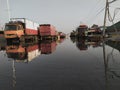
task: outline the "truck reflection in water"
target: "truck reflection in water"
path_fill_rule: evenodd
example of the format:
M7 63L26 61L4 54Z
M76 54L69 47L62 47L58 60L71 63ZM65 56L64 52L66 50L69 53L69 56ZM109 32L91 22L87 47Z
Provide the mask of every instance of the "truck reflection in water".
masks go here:
M82 51L85 50L89 50L87 49L91 46L94 48L102 46L102 40L101 39L89 38L90 39L84 38L78 38L80 39L76 38L71 38L71 41L74 43L76 43L76 47L80 50Z
M53 53L56 49L57 43L55 42L62 43L64 39L60 39L59 41L47 40L41 41L38 43L30 42L26 43L16 44L11 43L11 44L9 43L8 45L8 42L5 48L6 52L8 58L12 58L12 86L14 90L15 88L17 83L16 76L16 71L15 62L23 62L27 63L33 60L37 57L38 57L42 54L49 54Z
M0 51L4 51L5 49L6 43L6 39L4 37L4 31L0 31Z
M7 44L5 48L6 50L7 57L10 58L14 59L16 62L29 62L36 58L36 57L41 55L42 54L49 54L53 53L56 49L56 47L58 43L62 43L64 41L60 39L57 44L57 41L51 40L47 40L41 41L38 43L33 44L33 42L29 43L15 44L11 43L13 44Z
M57 44L56 41L46 40L43 41L42 40L40 46L41 54L49 54L53 53L56 49Z
M7 45L6 47L6 51L8 58L13 58L15 61L20 62L29 62L33 60L33 59L41 54L41 50L40 52L39 49L38 44L33 44L35 45L31 44L30 46L30 44L26 46L24 46L20 44L16 44L12 45Z
M1 42L0 40L0 51L4 51L5 50L6 42Z

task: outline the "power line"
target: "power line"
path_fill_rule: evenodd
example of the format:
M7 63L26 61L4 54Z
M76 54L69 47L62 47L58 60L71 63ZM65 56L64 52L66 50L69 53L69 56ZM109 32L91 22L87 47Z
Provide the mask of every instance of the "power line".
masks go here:
M98 11L96 15L95 15L91 18L87 20L87 22L91 22L91 21L95 20L95 18L99 15L105 10L105 6L103 7L102 7L98 10L96 11ZM119 1L117 0L113 0L109 2L107 2L107 5L110 4L114 3L115 1ZM107 8L108 10L108 5ZM99 4L99 1L98 2ZM103 4L102 3L102 5L103 5ZM94 8L95 8L95 7L94 6ZM92 9L92 11L93 11L93 10ZM108 13L108 12L107 11L107 13Z
M92 22L91 21L93 22L97 17L99 15L105 10L105 6L103 7L99 10L98 11L92 18L90 18L88 22Z
M116 26L115 25L114 20L116 15L118 11L116 10L120 10L120 8L116 8L114 11L113 19L110 13L109 4L108 5L108 19L111 23L112 21L112 24L114 28L116 33L118 32L116 31L118 31ZM116 1L118 0L113 0L111 3L115 2Z
M90 19L94 19L92 18L96 16L93 16L95 12L99 12L98 13L102 10L100 9L103 9L103 4L105 3L101 0L98 0L95 4L94 6L93 4L93 6L87 15L88 16L89 15L88 19L87 17L83 19L84 21L88 22L92 20ZM102 8L101 6L102 4ZM101 1L102 1L102 2L101 3ZM105 7L105 6L104 5L104 7ZM100 7L100 8L99 9L99 7ZM85 19L86 19L87 20L85 20Z
M88 15L92 13L90 12L92 12L97 8L100 3L101 0L98 0L96 4L95 2L95 6L94 4L93 6L89 12Z
M113 19L114 21L115 17L120 10L120 8L116 8L114 11Z
M105 7L104 7L95 15L98 16L103 10L104 12Z
M118 1L119 0L114 0L110 2L107 2L110 4L116 2L114 1Z

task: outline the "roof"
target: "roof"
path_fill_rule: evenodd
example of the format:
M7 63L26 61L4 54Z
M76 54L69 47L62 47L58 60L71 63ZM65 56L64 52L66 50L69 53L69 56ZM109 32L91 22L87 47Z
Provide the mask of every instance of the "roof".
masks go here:
M107 27L106 31L111 31L115 30L115 28L118 30L120 30L120 21L116 23L115 24L108 27Z

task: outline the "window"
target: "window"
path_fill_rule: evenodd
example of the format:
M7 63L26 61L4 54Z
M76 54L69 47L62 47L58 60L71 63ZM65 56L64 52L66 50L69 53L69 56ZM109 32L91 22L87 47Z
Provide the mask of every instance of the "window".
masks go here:
M17 30L17 26L15 25L6 25L5 28L5 30Z

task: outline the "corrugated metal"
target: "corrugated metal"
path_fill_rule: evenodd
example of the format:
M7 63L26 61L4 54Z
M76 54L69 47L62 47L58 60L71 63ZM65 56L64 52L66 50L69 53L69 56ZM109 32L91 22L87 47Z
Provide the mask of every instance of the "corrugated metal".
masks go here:
M43 36L48 36L46 35L50 36L48 35L52 36L56 35L56 28L53 26L49 24L42 24L43 25L40 25L39 29L40 31L40 35Z

